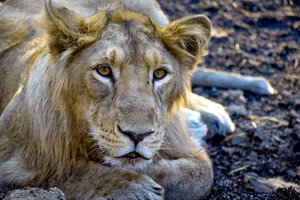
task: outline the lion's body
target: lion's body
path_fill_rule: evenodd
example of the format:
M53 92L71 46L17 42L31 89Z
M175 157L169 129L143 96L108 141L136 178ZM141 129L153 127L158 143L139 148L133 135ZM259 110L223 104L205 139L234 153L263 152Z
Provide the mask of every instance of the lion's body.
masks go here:
M111 1L56 1L77 13L61 8L54 7L48 2L43 19L38 22L43 29L39 28L33 20L42 16L43 2L36 0L17 1L11 0L4 3L0 9L0 161L0 182L26 186L59 187L65 192L68 198L88 199L106 197L125 199L163 199L164 190L166 198L196 199L209 193L213 178L211 162L204 150L192 142L187 132L178 106L186 98L191 71L201 58L209 37L210 25L208 19L200 15L179 20L163 28L159 24L166 25L169 21L161 11L156 1L125 1L125 7L116 4L111 6ZM114 69L114 81L95 73L95 65L107 61ZM150 73L162 64L170 71L166 78L148 81ZM143 157L132 160L123 156L133 150Z

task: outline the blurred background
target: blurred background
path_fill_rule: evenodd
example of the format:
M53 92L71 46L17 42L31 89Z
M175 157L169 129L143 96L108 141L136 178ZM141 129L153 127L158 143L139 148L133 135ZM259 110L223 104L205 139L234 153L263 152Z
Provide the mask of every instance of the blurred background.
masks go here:
M294 0L171 0L158 0L164 11L173 19L192 14L206 14L211 20L214 28L209 46L209 54L201 66L222 71L235 72L247 75L262 76L268 79L278 92L274 96L262 96L238 90L227 90L216 88L204 88L193 86L193 91L226 106L237 127L235 132L226 137L216 137L208 141L207 148L214 163L215 175L215 183L212 193L207 199L300 199L300 0Z

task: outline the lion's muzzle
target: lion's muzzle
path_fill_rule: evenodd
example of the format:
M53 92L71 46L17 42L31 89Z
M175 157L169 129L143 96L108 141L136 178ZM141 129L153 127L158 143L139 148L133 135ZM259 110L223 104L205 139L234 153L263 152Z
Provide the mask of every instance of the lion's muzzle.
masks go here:
M139 142L143 141L144 138L151 135L155 133L155 131L150 131L142 133L134 133L136 132L122 130L118 124L117 128L118 126L118 131L129 138L131 140L134 142L135 147L137 146Z

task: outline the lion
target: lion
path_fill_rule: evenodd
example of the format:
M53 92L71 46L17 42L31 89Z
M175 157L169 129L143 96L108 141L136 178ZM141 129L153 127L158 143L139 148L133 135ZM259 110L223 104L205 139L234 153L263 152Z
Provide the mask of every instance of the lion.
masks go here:
M27 186L48 188L57 187L63 190L68 199L198 199L209 193L213 183L213 173L212 164L204 148L192 140L187 118L193 112L197 113L208 128L208 135L218 133L224 135L234 130L234 125L223 107L209 100L191 93L190 82L192 73L205 55L207 44L211 35L211 24L208 18L202 15L193 15L170 22L155 0L72 0L57 0L54 5L48 0L44 4L42 0L6 0L0 7L0 182L22 187ZM192 82L204 86L211 85L246 89L264 94L273 94L273 89L266 80L249 77L245 79L235 75L203 70L198 70L192 78Z
M185 124L182 108L190 103L189 99L195 98L190 91L190 75L206 53L207 44L210 37L211 24L208 18L202 15L189 16L167 23L167 19L161 16L162 12L156 1L140 1L136 0L120 1L59 1L55 4L47 0L44 7L43 2L30 0L19 1L9 0L2 5L0 13L0 58L1 83L0 152L0 172L1 182L20 186L55 187L61 188L69 199L198 199L209 194L213 181L213 173L212 164L205 150L191 139Z

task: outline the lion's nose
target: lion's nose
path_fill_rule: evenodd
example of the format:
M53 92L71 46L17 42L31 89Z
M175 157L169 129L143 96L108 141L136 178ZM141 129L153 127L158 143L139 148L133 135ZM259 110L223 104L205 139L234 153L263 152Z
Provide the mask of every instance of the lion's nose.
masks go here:
M146 137L156 132L154 131L150 131L142 133L137 133L130 131L125 131L123 130L118 126L119 131L123 134L130 138L130 140L132 140L133 141L135 146L138 146L136 145L140 142Z

